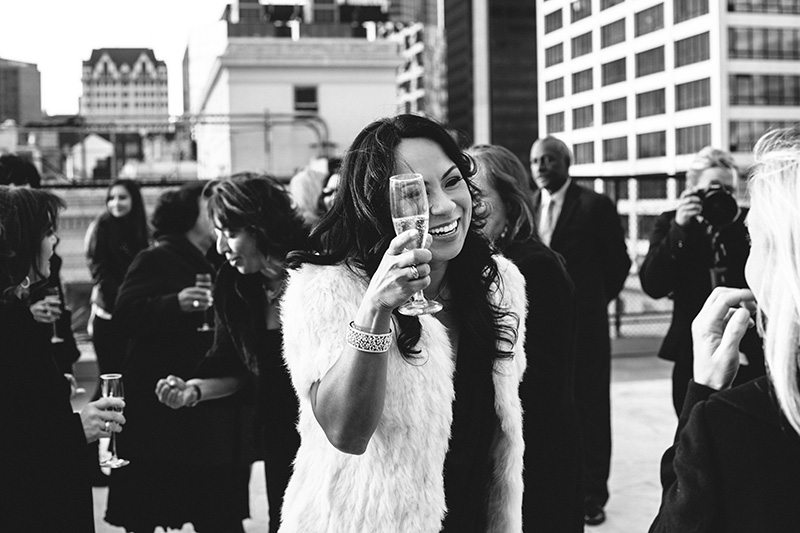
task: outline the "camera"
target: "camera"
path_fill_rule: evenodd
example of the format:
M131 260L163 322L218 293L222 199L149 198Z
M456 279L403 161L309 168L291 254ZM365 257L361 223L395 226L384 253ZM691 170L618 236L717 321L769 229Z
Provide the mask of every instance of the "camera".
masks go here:
M735 220L739 213L739 207L729 188L720 184L712 184L708 188L700 190L695 193L700 199L702 207L701 215L712 227L721 227L730 224Z

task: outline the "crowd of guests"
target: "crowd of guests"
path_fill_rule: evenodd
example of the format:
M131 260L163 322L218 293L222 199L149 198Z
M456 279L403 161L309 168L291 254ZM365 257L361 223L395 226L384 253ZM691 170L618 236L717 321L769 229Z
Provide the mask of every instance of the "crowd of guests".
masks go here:
M270 531L576 532L605 521L611 449L609 303L619 295L631 267L618 214L611 199L578 185L570 176L571 152L557 137L540 138L531 146L530 173L510 150L493 144L461 148L443 126L422 116L400 115L371 122L358 134L339 165L326 174L305 168L286 186L266 176L247 174L189 184L161 193L148 221L138 183L117 179L107 188L105 208L87 232L86 251L93 282L90 326L100 373L122 373L125 399L96 396L77 414L69 402L78 391L70 367L78 357L55 254L61 198L41 189L37 169L16 156L0 156L0 404L8 434L2 441L0 531L93 531L91 484L109 484L105 521L137 533L192 524L197 532L241 532L249 511L250 467L258 459L264 462ZM676 209L659 217L639 276L648 295L674 299L673 321L658 355L674 362L673 401L678 419L675 442L662 459L663 499L650 531L789 531L795 528L800 424L800 260L795 252L800 229L800 128L770 131L756 145L748 211L736 202L739 172L728 153L708 147L696 155ZM390 206L389 176L410 171L420 175L426 189L430 230L420 247L416 230L395 233ZM126 466L99 473L96 441L113 435ZM397 309L418 291L443 306L435 315L408 316Z

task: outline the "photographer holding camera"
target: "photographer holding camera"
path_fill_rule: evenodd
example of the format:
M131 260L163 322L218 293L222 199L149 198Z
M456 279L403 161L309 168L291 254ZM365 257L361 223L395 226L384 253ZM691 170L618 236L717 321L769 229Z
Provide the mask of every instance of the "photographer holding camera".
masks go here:
M693 376L693 358L691 332L691 323L714 288L718 286L745 288L744 266L750 251L749 238L745 222L747 209L739 207L732 193L738 179L737 169L731 156L727 152L708 146L697 153L686 175L686 188L681 195L676 210L664 212L658 218L651 236L649 250L639 272L643 291L653 298L669 297L674 301L672 321L658 354L660 358L675 362L672 377L673 404L676 414L680 414L689 381ZM740 368L734 384L746 382L765 373L763 351L760 339L753 328L747 332L740 345Z

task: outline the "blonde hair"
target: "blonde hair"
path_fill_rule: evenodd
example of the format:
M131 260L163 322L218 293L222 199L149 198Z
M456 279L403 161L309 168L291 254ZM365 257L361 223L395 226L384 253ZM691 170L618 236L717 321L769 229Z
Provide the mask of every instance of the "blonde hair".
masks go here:
M755 165L749 185L751 208L748 219L755 252L761 254L763 270L752 274L759 276L759 283L753 283L759 307L758 325L764 339L765 356L771 381L781 410L796 432L800 435L800 361L799 357L800 335L800 127L769 131L759 139L754 149Z
M321 173L305 167L292 177L289 183L289 191L292 198L298 211L308 225L313 225L321 218L321 214L319 207L319 199L323 189L325 179L325 175Z
M735 189L738 188L738 170L731 154L723 150L715 148L711 146L706 146L696 153L686 172L686 178L687 184L695 185L700 175L706 170L713 168L720 168L730 170L732 177L732 184Z

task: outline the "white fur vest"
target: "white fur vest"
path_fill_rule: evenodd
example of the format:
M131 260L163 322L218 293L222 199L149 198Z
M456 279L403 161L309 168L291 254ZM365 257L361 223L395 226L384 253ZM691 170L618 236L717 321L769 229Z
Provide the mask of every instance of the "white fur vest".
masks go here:
M394 344L389 353L385 405L380 422L363 455L347 455L330 444L313 414L310 399L310 387L331 368L345 348L345 333L365 293L366 281L345 266L305 266L291 274L282 305L284 354L300 404L298 430L302 440L283 502L281 533L439 532L446 509L443 482L443 467L448 447L452 417L454 359L446 329L434 316L421 316L422 332L417 347L428 361L419 367L406 362ZM515 533L522 531L522 460L523 456L522 413L517 389L526 365L523 345L526 310L525 281L516 267L504 257L496 257L501 285L493 294L496 302L516 315L517 340L513 360L497 360L493 377L499 430L492 443L492 478L489 490L489 532Z

